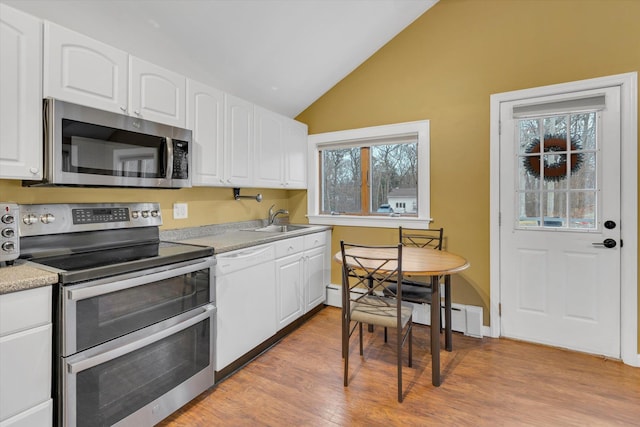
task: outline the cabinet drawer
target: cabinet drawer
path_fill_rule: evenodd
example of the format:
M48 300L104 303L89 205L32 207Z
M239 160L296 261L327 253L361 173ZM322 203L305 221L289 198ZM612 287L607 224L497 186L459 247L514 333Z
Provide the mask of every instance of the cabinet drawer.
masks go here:
M304 236L304 249L306 250L315 248L320 247L326 245L327 241L327 232L319 232L321 233L316 233Z
M278 241L276 243L276 258L281 258L295 253L300 252L304 249L304 236L299 236L301 237L296 237Z
M22 291L0 295L0 337L31 328L51 323L52 319L51 308L52 310L52 290L51 286L47 286L38 288Z

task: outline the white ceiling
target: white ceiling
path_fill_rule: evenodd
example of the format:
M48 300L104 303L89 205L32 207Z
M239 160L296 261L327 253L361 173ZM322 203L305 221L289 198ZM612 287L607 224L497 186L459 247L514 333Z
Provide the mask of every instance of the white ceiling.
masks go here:
M290 117L295 117L439 0L0 0L4 3L98 39L135 55L191 77Z

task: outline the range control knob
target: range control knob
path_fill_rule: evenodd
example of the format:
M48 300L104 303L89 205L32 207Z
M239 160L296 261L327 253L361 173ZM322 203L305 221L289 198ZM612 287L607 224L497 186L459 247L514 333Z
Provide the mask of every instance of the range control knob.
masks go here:
M34 224L38 222L38 219L36 215L32 214L28 214L23 217L23 221L26 225L30 225Z
M41 215L40 220L42 223L47 224L51 223L55 221L55 217L53 214L49 213Z
M14 222L14 216L11 214L4 214L6 215L2 215L1 220L3 223L8 224L13 224Z
M8 242L4 242L1 247L5 252L12 252L15 250L15 246L13 242L11 241L6 241Z
M1 235L6 238L11 238L15 237L15 232L13 229L9 228L6 228L1 231Z
M135 210L131 212L131 214L132 218L136 219L140 216L140 212Z
M142 210L141 214L143 218L148 218L149 216L149 211L145 211L147 210L143 211Z
M159 216L159 212L156 210L152 210L151 212L151 216L153 217L157 217Z

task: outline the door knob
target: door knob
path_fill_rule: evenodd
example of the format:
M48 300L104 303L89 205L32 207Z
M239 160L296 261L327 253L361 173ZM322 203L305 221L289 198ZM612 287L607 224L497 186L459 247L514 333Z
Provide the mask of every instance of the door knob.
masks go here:
M617 244L617 243L614 239L608 238L601 242L596 242L591 244L594 246L603 246L607 248L614 248Z

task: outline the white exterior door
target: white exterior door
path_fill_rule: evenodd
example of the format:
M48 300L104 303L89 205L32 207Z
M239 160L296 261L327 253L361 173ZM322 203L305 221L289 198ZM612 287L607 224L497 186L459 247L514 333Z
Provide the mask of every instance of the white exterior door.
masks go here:
M501 332L504 336L617 358L621 355L620 328L621 203L620 196L620 87L599 89L500 103L500 278Z

